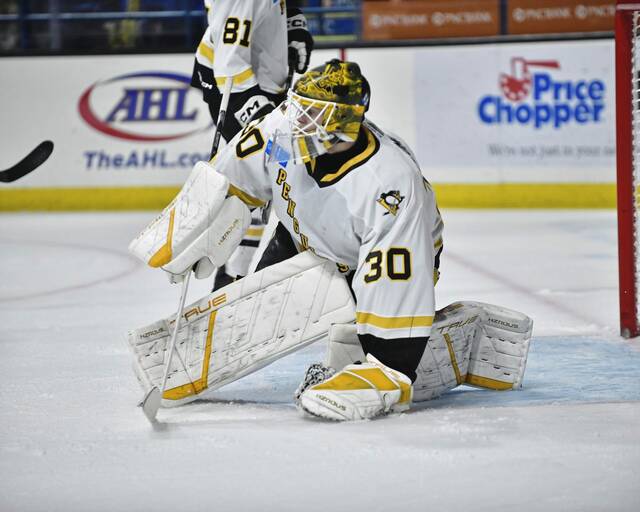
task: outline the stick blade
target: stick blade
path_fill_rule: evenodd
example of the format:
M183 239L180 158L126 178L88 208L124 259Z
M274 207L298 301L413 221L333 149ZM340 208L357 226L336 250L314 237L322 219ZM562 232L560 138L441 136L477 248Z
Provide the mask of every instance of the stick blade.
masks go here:
M54 145L49 139L42 142L17 164L6 170L0 171L0 182L10 183L17 180L36 169L39 166L46 161L53 151Z
M155 423L158 411L160 407L161 401L161 394L159 388L154 386L149 391L145 396L140 404L146 417L151 423Z

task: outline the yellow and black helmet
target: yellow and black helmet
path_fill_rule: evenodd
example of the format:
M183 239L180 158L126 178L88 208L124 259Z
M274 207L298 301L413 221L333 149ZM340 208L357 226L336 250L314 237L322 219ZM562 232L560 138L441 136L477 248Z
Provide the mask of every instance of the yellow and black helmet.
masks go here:
M287 99L283 105L283 112L288 128L277 132L273 141L281 150L272 152L280 158L285 154L296 162L306 162L315 157L330 151L338 142L353 142L357 140L364 117L369 105L370 95L370 87L357 64L334 59L308 71L299 79L288 93Z
M339 141L356 141L364 115L369 106L370 92L369 84L362 74L358 65L352 62L345 62L335 59L305 73L295 84L289 95L289 104L293 105L297 111L294 115L297 120L296 135L316 135L325 145Z
M364 107L363 113L368 109L370 98L370 88L358 65L353 62L345 62L338 59L333 59L320 66L310 70L297 80L293 88L293 92L305 98L326 101L340 104Z

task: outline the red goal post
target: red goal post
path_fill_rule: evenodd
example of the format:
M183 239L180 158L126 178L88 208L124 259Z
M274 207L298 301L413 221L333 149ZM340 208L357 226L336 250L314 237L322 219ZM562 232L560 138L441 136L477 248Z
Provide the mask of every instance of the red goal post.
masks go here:
M640 238L640 220L639 216L640 196L640 130L640 109L640 55L636 54L640 51L640 2L618 1L616 6L615 25L616 97L616 143L619 272L619 289L621 333L624 337L634 337L640 335L638 297L639 283L637 273L640 268L638 261Z

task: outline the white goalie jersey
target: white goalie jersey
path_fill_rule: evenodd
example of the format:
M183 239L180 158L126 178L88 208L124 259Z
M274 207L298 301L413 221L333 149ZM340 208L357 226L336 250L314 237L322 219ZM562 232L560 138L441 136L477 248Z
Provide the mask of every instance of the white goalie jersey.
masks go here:
M287 53L287 29L286 6L284 0L205 0L209 25L202 38L195 55L197 61L203 66L213 69L217 84L221 90L226 79L230 77L234 79L232 93L242 92L256 85L264 91L276 94L281 93L287 76L288 64L286 59Z
M336 263L340 271L353 276L352 285L357 307L356 316L358 333L387 339L429 336L434 315L434 272L437 256L442 245L442 222L431 187L424 179L414 157L402 141L385 134L371 123L365 121L351 157L335 169L319 168L318 159L305 164L296 164L281 146L274 146L274 135L286 120L279 108L260 121L251 123L230 142L230 147L211 162L214 168L228 178L231 192L253 208L271 200L274 210L301 250L308 250Z

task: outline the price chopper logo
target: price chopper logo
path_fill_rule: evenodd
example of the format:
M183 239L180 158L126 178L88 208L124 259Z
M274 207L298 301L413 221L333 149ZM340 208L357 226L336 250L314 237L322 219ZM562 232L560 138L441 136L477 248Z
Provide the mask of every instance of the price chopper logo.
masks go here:
M198 92L190 87L190 76L164 72L139 72L120 76L93 84L83 92L78 104L79 114L87 124L106 135L132 141L159 142L183 138L211 127L212 123L205 104L197 98Z
M499 86L503 96L487 95L480 98L477 109L478 115L483 123L489 125L514 125L531 126L537 129L548 128L557 129L572 124L584 125L603 121L605 86L603 80L556 80L548 70L560 69L559 62L551 60L526 60L520 57L511 58L511 74L500 73Z

